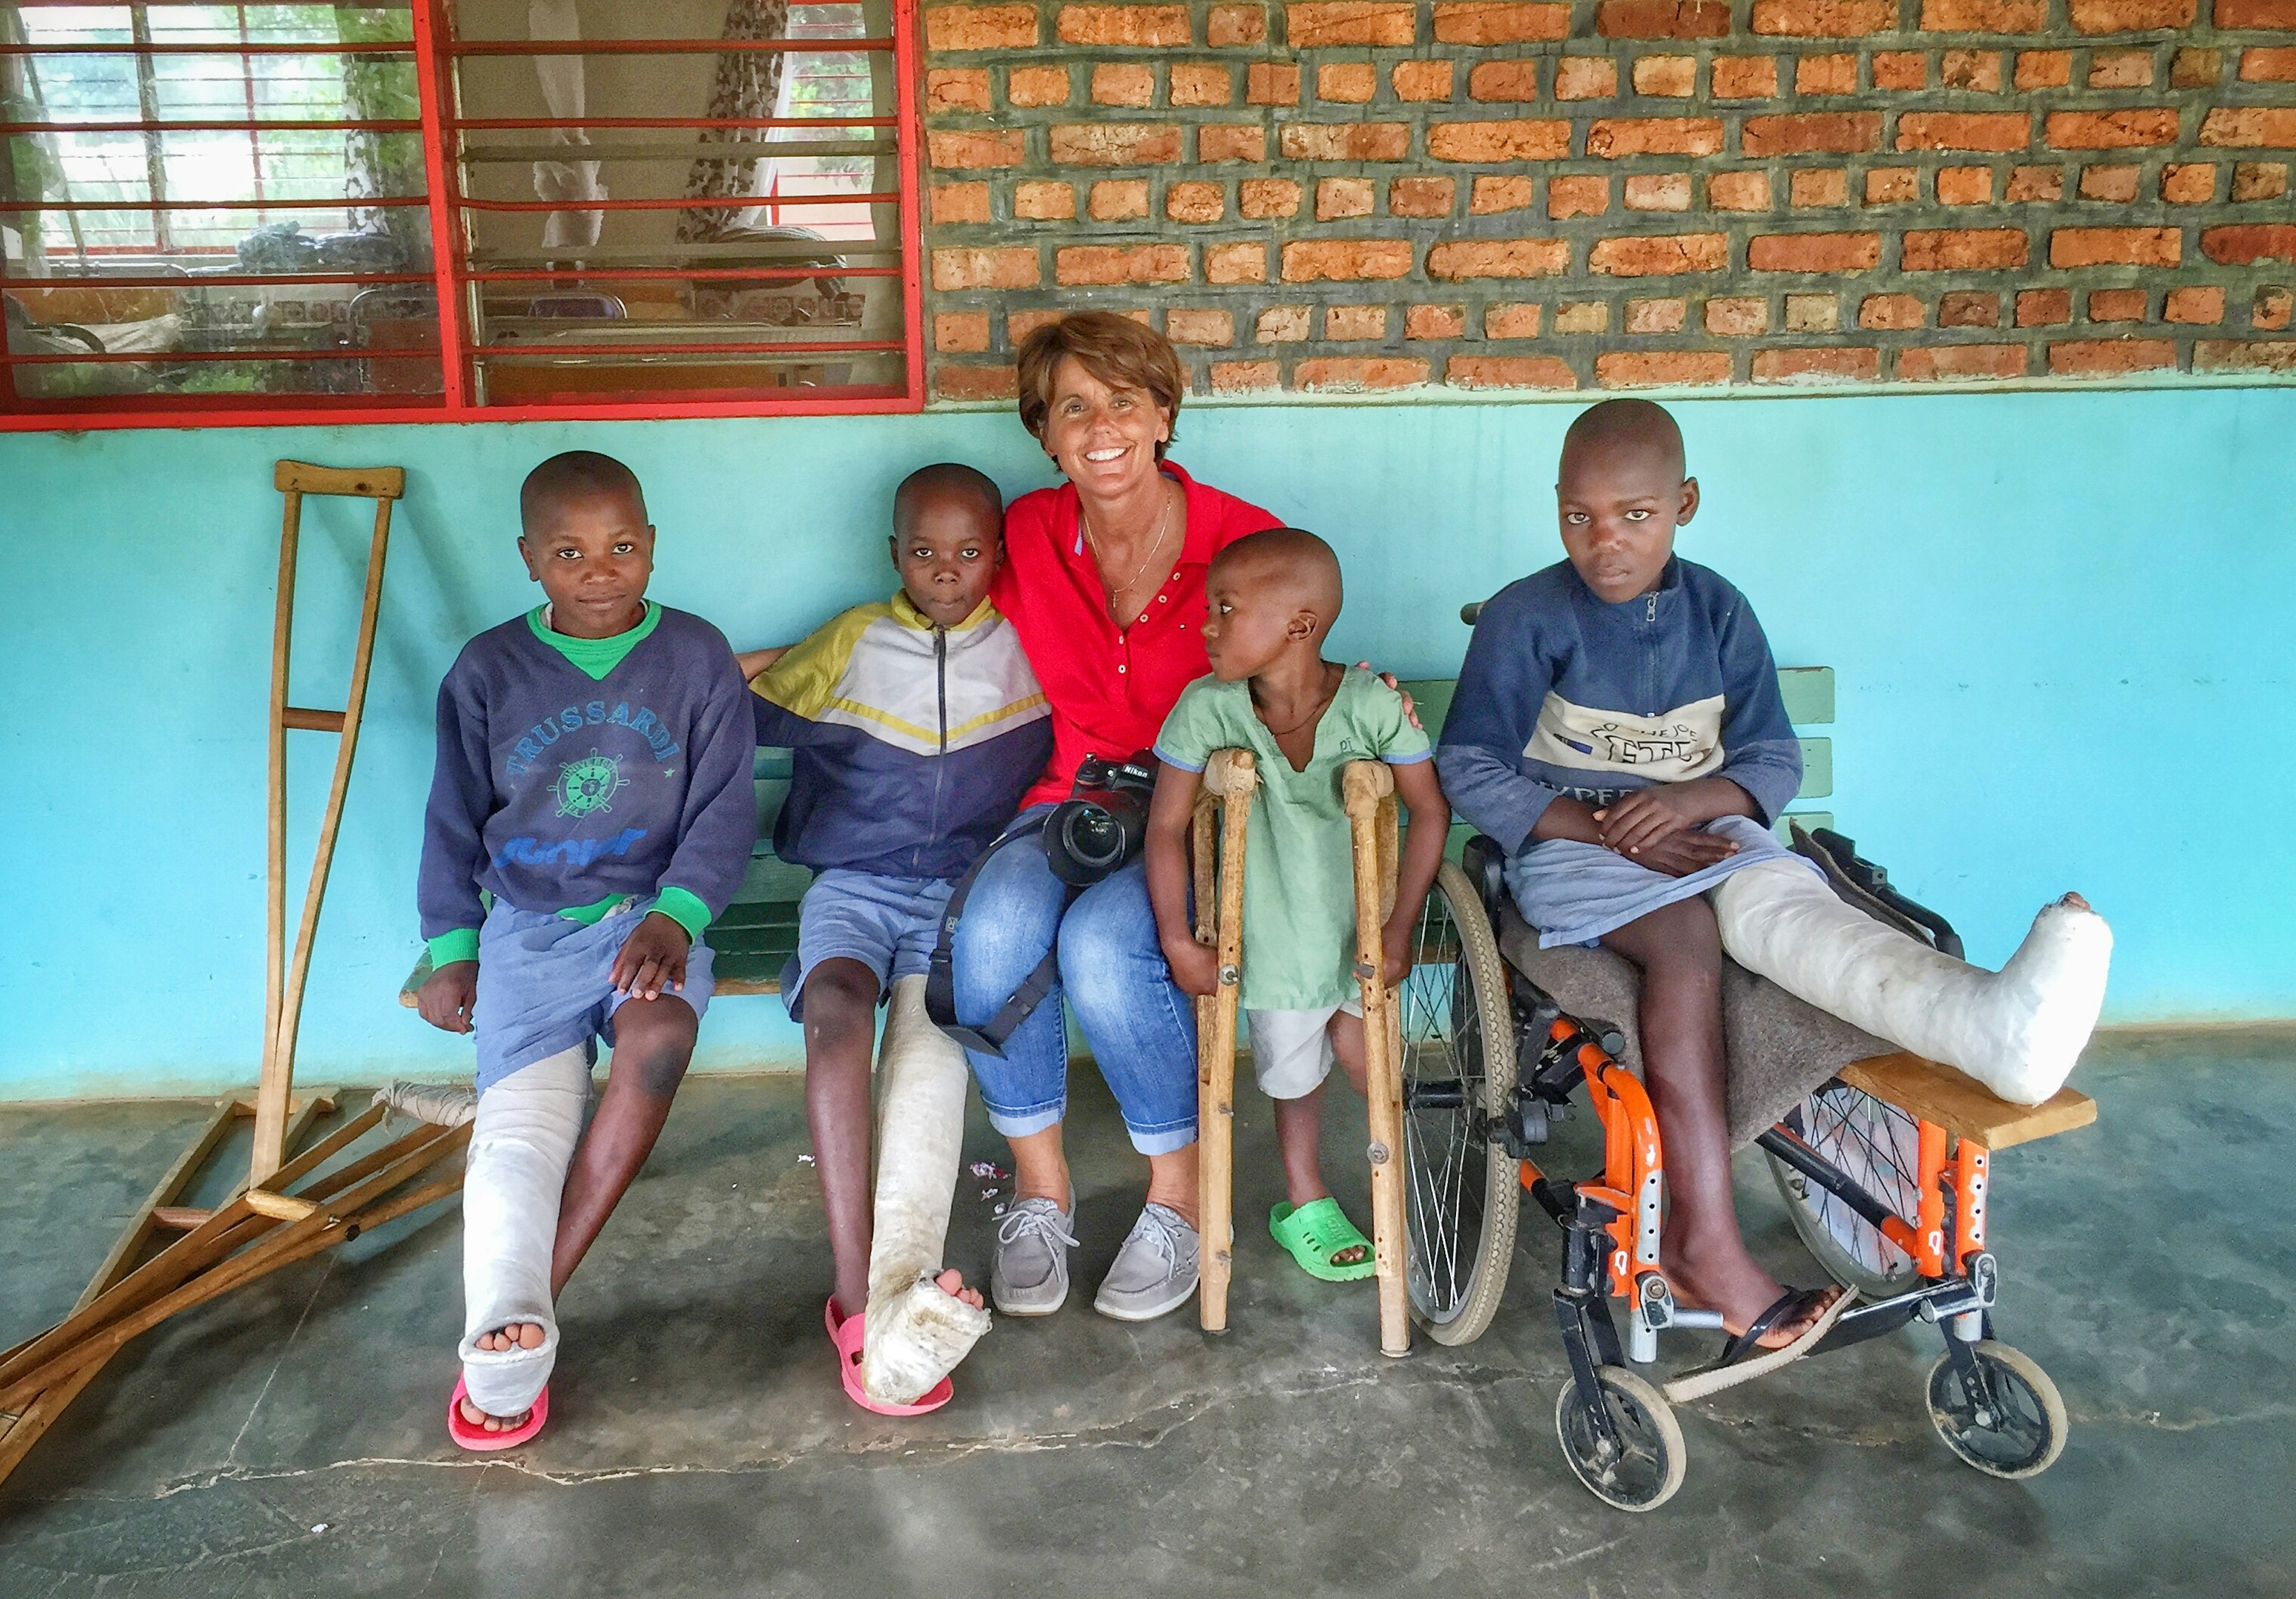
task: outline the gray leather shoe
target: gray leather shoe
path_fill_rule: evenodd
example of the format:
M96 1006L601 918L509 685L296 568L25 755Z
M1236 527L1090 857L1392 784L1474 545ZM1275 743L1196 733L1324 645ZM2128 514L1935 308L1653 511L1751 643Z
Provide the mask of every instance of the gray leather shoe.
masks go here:
M1114 1319L1136 1322L1154 1319L1181 1307L1195 1293L1199 1282L1199 1234L1177 1211L1152 1201L1147 1204L1119 1253L1096 1297L1094 1308Z
M1029 1198L1014 1203L1001 1220L990 1276L991 1297L996 1311L1009 1316L1040 1316L1060 1310L1070 1291L1067 1251L1078 1244L1071 1229L1071 1215L1047 1198Z

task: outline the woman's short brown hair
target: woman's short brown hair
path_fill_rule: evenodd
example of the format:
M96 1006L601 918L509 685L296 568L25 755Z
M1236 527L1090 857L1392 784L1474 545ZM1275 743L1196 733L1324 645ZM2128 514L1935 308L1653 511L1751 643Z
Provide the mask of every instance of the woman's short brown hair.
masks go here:
M1062 359L1072 357L1092 376L1107 386L1144 390L1161 410L1176 418L1186 384L1183 370L1171 343L1151 328L1115 312L1079 311L1037 328L1024 339L1017 354L1019 416L1031 435L1042 440ZM1171 440L1159 444L1155 454L1160 462Z

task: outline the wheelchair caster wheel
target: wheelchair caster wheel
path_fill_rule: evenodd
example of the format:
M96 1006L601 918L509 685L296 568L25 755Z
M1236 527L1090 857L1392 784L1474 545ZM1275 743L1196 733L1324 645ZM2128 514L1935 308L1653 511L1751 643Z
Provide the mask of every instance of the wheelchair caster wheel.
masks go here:
M1597 1497L1616 1509L1636 1513L1653 1510L1671 1497L1683 1483L1687 1464L1684 1437L1669 1403L1652 1384L1620 1366L1603 1365L1595 1371L1617 1441L1603 1437L1575 1382L1564 1384L1556 1402L1556 1428L1565 1457L1579 1480Z
M2035 1476L2053 1464L2063 1447L2069 1426L2065 1407L2054 1383L2034 1361L2012 1347L1988 1340L1969 1349L1986 1394L1972 1395L1949 1355L1939 1359L1928 1376L1927 1393L1931 1423L1943 1442L1964 1464L1992 1477L2013 1480Z

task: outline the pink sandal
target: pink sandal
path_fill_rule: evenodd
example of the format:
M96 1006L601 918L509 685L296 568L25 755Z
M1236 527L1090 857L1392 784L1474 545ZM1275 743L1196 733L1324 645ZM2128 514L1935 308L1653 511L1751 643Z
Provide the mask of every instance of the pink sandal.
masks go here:
M537 1394L526 1422L513 1429L492 1432L464 1420L459 1407L468 1394L464 1379L459 1375L449 1402L447 1420L451 1438L463 1449L474 1452L504 1451L530 1440L541 1431L548 1417L549 1401L547 1385Z
M953 1397L953 1382L946 1376L916 1402L904 1405L874 1400L866 1391L862 1374L865 1316L859 1315L840 1319L833 1296L825 1303L825 1326L840 1357L840 1375L846 1394L854 1403L875 1414L890 1416L906 1416L929 1413L947 1405Z

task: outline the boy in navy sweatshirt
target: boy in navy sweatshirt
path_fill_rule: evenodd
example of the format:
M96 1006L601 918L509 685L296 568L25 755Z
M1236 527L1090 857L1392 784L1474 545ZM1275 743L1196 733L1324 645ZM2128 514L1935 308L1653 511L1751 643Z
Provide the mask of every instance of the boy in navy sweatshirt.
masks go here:
M756 837L751 713L730 646L707 621L644 599L655 541L636 477L618 460L570 451L537 466L521 488L520 552L547 603L472 640L439 692L437 767L427 812L417 899L434 969L417 997L423 1019L447 1030L477 1033L479 1095L464 1185L466 1321L449 1430L466 1448L504 1448L540 1429L558 1341L554 1301L651 1151L688 1062L711 989L711 955L701 936L739 889ZM577 1157L597 1038L613 1049L608 1085Z
M941 1266L970 1074L963 1050L930 1023L922 1004L926 971L954 886L1011 818L1051 755L1050 711L1012 627L987 598L1001 558L1002 498L993 481L970 467L945 463L912 472L894 494L890 551L902 586L889 602L850 608L789 650L749 654L758 742L793 748L791 791L775 828L776 854L817 873L800 906L798 955L783 979L783 1001L805 1031L808 1107L836 1270L825 1319L849 1397L879 1413L913 1414L947 1401L947 1375L988 1326L980 1294ZM876 1186L871 1199L871 1048L880 996L890 1001L882 1058Z
M1441 784L1459 814L1508 850L1507 885L1543 946L1601 942L1643 972L1640 1031L1647 1079L1661 1128L1671 1207L1660 1249L1665 1273L1685 1306L1720 1310L1726 1330L1768 1350L1800 1345L1839 1313L1839 1291L1785 1293L1745 1250L1734 1213L1724 1095L1726 1065L1719 1006L1721 938L1705 891L1747 865L1793 857L1766 830L1799 789L1801 765L1765 636L1744 597L1719 575L1673 554L1674 531L1699 508L1679 430L1664 408L1645 400L1600 403L1578 417L1565 438L1556 488L1566 561L1516 581L1482 607L1437 753Z

